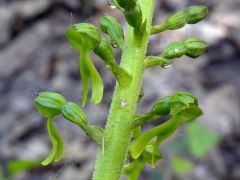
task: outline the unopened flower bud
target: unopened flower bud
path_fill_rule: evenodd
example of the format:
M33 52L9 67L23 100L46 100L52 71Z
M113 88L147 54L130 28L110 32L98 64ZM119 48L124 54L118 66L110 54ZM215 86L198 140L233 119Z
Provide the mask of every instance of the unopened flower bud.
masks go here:
M172 59L181 57L181 56L185 55L186 51L186 48L183 41L176 41L178 42L174 42L169 45L164 49L163 53L163 57L168 59Z
M184 27L184 26L187 22L187 17L185 12L178 12L168 17L165 21L164 25L165 25L167 29L172 30L178 29Z
M190 24L195 24L204 19L208 14L208 8L205 6L191 6L187 8L186 8L185 12L187 16L187 23Z
M38 96L35 100L35 104L40 114L45 117L53 117L60 114L61 113L61 109L62 107L66 102L65 98L61 95L57 93L49 92L43 92L38 95Z
M136 4L136 6L134 8L124 12L125 17L129 25L133 27L135 29L140 30L142 25L142 11L140 6L138 5L140 4Z
M208 47L208 44L205 42L199 39L195 38L190 38L186 40L184 44L185 44L186 50L186 55L192 58L196 58L200 56L205 52Z
M79 106L74 103L70 102L66 103L62 108L62 113L65 118L70 121L80 126L85 126L83 125L87 124L87 118L85 114Z

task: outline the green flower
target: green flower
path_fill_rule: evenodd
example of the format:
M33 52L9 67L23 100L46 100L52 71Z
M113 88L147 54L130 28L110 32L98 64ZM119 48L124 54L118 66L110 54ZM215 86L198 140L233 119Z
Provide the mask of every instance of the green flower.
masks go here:
M65 33L69 41L73 48L79 52L80 52L80 74L82 79L83 85L83 92L82 105L85 106L87 100L88 94L88 86L90 80L92 84L92 96L91 101L94 103L100 103L103 93L103 84L102 80L93 63L90 57L90 52L98 46L101 40L101 36L97 29L94 25L87 23L81 23L73 25L71 29L65 31Z

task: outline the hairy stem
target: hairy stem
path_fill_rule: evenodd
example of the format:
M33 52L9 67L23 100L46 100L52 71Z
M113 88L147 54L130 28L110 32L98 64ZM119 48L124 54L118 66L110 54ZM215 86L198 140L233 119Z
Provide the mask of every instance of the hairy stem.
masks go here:
M151 28L151 24L153 13L154 5L155 0L138 0L143 12L143 16L147 21L147 31L140 41L141 42L139 45L139 40L134 34L133 28L129 27L127 38L122 57L121 66L132 76L132 80L128 87L122 87L117 84L115 90L106 127L106 130L104 138L104 153L99 147L99 151L96 164L95 171L93 177L94 180L116 180L120 179L121 174L126 157L129 143L132 132L131 125L133 118L135 114L138 97L140 90L142 78L144 67L144 60Z

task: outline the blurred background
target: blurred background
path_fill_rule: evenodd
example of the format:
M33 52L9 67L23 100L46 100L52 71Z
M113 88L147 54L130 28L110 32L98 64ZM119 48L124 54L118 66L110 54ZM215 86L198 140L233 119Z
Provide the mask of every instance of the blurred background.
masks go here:
M0 156L0 179L33 180L86 180L91 179L96 155L96 147L78 128L59 117L56 121L56 125L64 140L65 144L64 158L61 162L45 167L41 166L39 162L48 155L51 147L46 129L46 120L39 115L34 106L33 100L40 91L56 91L62 93L67 99L80 104L82 91L81 80L79 76L78 55L69 45L64 35L64 30L70 27L73 23L86 21L98 25L99 18L103 15L112 15L122 22L126 31L126 23L120 13L110 8L107 4L107 0L0 0ZM209 15L207 19L196 25L188 25L180 30L163 32L159 35L152 36L147 54L158 55L171 42L193 36L207 41L210 45L208 52L203 56L195 60L184 57L176 61L171 68L164 70L157 67L149 69L144 73L143 86L145 94L137 110L142 113L147 112L151 107L155 100L178 91L186 91L190 92L199 98L201 108L204 110L204 115L196 122L183 127L170 139L160 146L164 157L153 170L150 166L146 166L139 179L160 180L184 179L195 180L240 180L240 82L239 78L240 62L240 0L157 0L153 24L161 23L172 12L183 9L189 5L202 4L209 6ZM105 84L104 98L99 106L88 103L85 109L90 121L103 127L105 123L112 96L114 84L114 79L99 59L92 56ZM120 53L117 49L116 54L119 61ZM146 126L151 127L152 123Z

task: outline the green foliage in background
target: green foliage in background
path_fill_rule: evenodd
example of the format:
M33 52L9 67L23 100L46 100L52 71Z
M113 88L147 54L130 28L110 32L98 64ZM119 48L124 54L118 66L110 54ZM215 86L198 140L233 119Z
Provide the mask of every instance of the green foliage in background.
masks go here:
M215 132L210 130L199 122L195 121L186 125L184 134L183 134L175 139L167 148L171 149L170 156L172 157L171 161L173 172L178 175L182 176L187 174L191 172L194 167L194 163L195 164L193 160L197 160L201 162L201 160L204 160L210 151L215 148L215 146L219 143L220 139L220 136Z
M201 159L204 158L209 151L210 150L217 144L218 144L220 138L218 134L214 132L209 130L205 127L199 123L195 122L190 124L189 124L186 129L187 139L188 145L188 149L194 157Z
M184 158L183 158L180 156L174 155L176 156L172 156L171 163L172 163L173 169L175 173L180 175L184 175L190 172L193 168L193 163L190 161Z
M3 168L0 167L0 180L14 180L16 176L17 175L19 174L33 169L39 167L40 163L39 161L29 160L10 160L6 165L6 177L3 173Z

